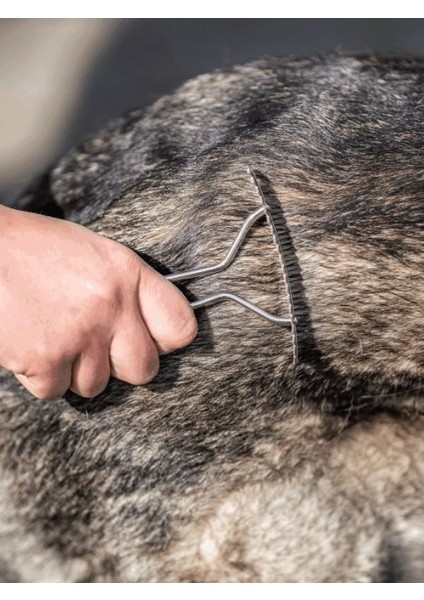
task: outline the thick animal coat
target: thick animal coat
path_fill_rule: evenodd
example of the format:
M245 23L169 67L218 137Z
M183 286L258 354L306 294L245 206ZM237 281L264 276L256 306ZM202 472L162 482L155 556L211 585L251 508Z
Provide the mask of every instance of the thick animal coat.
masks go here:
M4 370L0 382L0 573L5 581L411 581L424 580L424 278L424 61L406 58L328 56L305 59L267 59L193 79L146 110L137 110L115 122L63 159L28 195L28 207L66 217L131 247L163 274L220 261L245 217L260 205L246 170L247 165L262 172L282 206L300 271L301 328L299 365L293 368L290 333L228 302L198 312L199 336L188 349L162 358L160 375L146 387L133 387L113 379L102 395L88 402L70 394L53 404L38 403ZM190 300L219 291L233 292L282 317L289 313L282 271L269 227L258 222L233 265L223 273L182 286Z

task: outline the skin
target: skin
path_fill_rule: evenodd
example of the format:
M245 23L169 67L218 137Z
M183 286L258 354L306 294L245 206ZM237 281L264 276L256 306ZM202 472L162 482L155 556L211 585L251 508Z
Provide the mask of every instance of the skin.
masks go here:
M188 345L197 334L197 324L191 307L182 293L124 245L97 234L77 224L0 206L1 237L0 242L0 314L8 316L0 321L0 365L13 372L18 380L36 397L43 400L59 398L69 389L86 398L94 397L104 390L111 375L134 385L145 384L154 378L159 368L159 354L168 353Z

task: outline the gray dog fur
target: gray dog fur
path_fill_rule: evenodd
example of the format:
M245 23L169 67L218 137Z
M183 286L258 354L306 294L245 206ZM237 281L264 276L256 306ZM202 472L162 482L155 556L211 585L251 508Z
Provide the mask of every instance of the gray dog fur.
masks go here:
M424 61L416 59L336 55L303 59L266 59L194 79L148 109L128 114L66 156L28 195L28 208L58 212L132 248L164 274L221 260L243 219L259 205L245 167L250 166L265 174L282 205L301 273L302 329L299 366L293 368L290 333L228 302L198 312L199 334L191 347L163 358L159 376L149 385L136 388L113 379L100 397L86 402L70 393L62 400L47 405L36 401L4 369L0 375L0 577L5 581L339 581L424 581L424 249ZM269 227L259 223L253 230L235 263L225 272L182 287L191 300L219 291L232 291L284 317L288 311L281 268Z

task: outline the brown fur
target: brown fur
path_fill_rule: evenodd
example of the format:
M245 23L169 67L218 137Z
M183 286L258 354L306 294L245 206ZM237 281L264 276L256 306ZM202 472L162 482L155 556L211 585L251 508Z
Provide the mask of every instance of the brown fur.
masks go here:
M188 349L163 358L159 376L147 387L132 387L113 379L101 397L86 402L69 393L64 401L47 405L36 402L4 371L0 394L0 569L4 579L71 581L413 581L424 579L424 434L424 339L423 220L424 62L415 59L329 56L306 59L267 59L195 79L145 111L136 111L116 122L65 158L31 194L29 207L58 212L132 248L164 273L221 260L241 222L259 203L245 166L260 170L269 181L270 190L282 204L301 274L301 323L300 364L293 368L290 333L228 302L199 312L199 336ZM268 226L257 224L233 266L221 274L190 283L183 288L191 300L219 291L232 291L282 316L288 312L280 263Z

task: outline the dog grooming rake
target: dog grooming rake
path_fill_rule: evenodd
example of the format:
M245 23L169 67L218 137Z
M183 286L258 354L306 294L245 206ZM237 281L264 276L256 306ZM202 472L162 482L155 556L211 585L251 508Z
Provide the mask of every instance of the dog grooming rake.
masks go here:
M298 358L297 319L295 313L295 305L293 291L293 277L298 276L294 272L294 261L289 261L285 252L291 248L291 240L287 238L287 229L279 202L266 198L256 175L252 169L248 168L248 171L262 204L262 206L250 214L243 223L228 252L224 259L217 264L207 267L202 267L183 272L165 275L170 282L186 281L218 273L229 267L235 258L243 242L252 226L261 218L265 216L271 228L282 267L289 305L289 318L283 318L273 314L234 294L225 292L214 294L206 298L190 303L194 309L212 305L222 301L234 301L256 314L274 323L291 329L293 349L293 365L297 364Z

